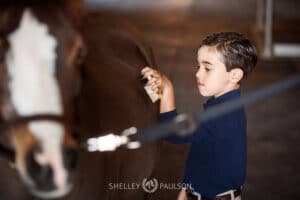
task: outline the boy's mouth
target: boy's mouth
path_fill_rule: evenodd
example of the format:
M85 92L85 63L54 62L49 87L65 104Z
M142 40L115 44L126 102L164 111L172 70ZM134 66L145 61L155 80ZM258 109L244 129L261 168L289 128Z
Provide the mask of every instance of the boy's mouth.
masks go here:
M205 85L203 83L197 82L198 87L203 87Z

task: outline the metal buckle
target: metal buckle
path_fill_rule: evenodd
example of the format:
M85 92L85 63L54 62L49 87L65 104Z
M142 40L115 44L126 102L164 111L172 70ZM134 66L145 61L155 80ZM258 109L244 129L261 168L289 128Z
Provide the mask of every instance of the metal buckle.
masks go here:
M127 137L127 138L132 135L136 134L138 130L136 127L131 127L129 128L124 130L121 134L121 136ZM131 149L136 149L140 147L141 145L141 143L137 141L129 141L129 138L128 141L126 144L126 148Z
M197 124L196 120L193 115L185 113L184 113L177 115L174 120L175 124L173 128L173 130L176 134L180 136L184 136L192 133L196 130L197 126Z

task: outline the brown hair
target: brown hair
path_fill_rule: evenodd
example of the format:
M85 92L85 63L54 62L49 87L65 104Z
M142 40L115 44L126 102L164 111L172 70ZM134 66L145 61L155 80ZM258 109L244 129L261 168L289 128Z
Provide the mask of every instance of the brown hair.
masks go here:
M241 34L233 32L220 32L218 33L214 33L206 37L202 42L200 46L215 46L217 50L222 54L227 71L230 71L231 69L238 68L242 69L244 73L242 80L245 80L256 65L257 61L257 51L254 45L246 38Z

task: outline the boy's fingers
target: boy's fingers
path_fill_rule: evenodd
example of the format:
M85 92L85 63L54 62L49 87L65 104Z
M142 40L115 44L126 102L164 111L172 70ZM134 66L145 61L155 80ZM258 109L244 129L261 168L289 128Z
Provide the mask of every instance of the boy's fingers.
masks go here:
M143 72L145 70L149 69L148 65L147 67L146 65L144 68L143 67L141 71Z
M143 77L148 79L149 80L153 79L151 78L154 77L154 72L152 71L146 71L143 75Z
M151 87L151 88L154 92L158 92L162 90L163 88L163 78L161 73L160 72L149 67L146 67L142 69L141 73L143 78L148 80L146 84L147 85Z
M161 79L157 79L156 82L157 85L161 85L162 81Z
M142 73L144 76L148 75L153 74L153 70L146 70Z
M160 73L157 71L151 68L144 68L141 72L141 74L145 75L143 76L151 75L156 77L160 76Z
M148 84L152 84L151 85L156 82L155 79L156 78L151 78L153 79L148 80Z
M160 81L158 80L154 82L157 87L161 87L162 86Z
M147 71L151 70L153 69L147 66L145 67L141 70L141 72L142 74L146 72Z
M148 81L147 85L156 86L156 87L161 88L162 87L162 83L160 79L153 78L149 81Z
M154 84L158 87L162 87L162 83L163 83L161 78L156 78L155 77L151 78L148 82L148 85L153 84Z
M158 90L159 89L155 86L152 86L151 89L152 91L157 92Z
M156 92L162 89L161 87L163 86L161 85L156 82L152 82L152 83L147 85L151 86L151 89Z
M161 79L161 74L158 72L154 71L154 74L153 72L152 76L157 79Z

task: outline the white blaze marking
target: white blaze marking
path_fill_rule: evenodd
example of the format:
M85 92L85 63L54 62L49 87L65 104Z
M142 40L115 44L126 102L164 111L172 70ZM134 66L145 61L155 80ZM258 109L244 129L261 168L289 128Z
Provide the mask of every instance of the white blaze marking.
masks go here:
M58 114L59 115L63 113L60 93L58 83L55 74L56 52L57 43L55 38L51 36L46 25L38 21L28 8L24 12L19 26L14 32L9 35L8 40L10 44L10 48L7 55L7 61L9 76L10 77L9 84L12 102L17 112L22 116L44 113ZM48 157L48 161L54 169L54 178L57 186L65 185L66 173L62 163L61 150L64 128L59 124L52 122L42 121L44 122L31 122L28 127L35 137L41 142L43 149L43 153Z

